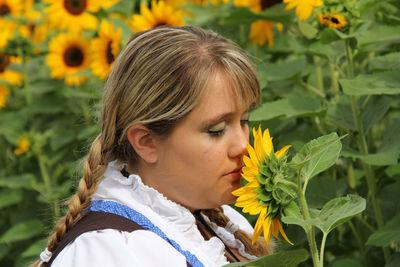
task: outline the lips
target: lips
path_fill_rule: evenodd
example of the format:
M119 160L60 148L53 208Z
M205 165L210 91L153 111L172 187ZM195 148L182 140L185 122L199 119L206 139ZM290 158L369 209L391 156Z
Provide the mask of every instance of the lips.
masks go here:
M237 168L230 172L225 174L224 176L227 176L233 179L237 179L241 177L241 170L243 166L241 166Z

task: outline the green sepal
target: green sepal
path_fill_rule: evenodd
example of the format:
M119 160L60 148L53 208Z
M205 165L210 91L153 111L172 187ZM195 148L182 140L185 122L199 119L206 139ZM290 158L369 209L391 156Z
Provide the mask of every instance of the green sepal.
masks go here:
M257 198L265 202L273 200L272 199L272 198L271 194L263 194L261 191L259 194L258 192Z
M261 185L262 184L266 184L267 181L265 180L267 180L265 176L261 174L256 174L255 176Z
M269 169L269 167L263 164L264 165L262 165L259 167L260 173L267 177L271 177L272 176L272 172Z

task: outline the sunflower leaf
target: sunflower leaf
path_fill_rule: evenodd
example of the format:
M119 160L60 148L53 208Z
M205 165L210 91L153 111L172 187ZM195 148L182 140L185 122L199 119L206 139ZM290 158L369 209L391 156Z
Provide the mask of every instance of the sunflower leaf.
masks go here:
M280 251L276 253L266 256L262 257L246 262L241 262L233 263L223 266L226 267L253 266L268 267L266 266L283 267L292 267L296 266L300 263L308 259L309 255L306 249L300 249L298 250Z
M400 215L397 215L387 222L386 225L381 228L375 232L368 238L367 245L384 246L388 246L390 243L395 242L399 242L400 240Z
M366 203L365 199L359 196L355 195L347 195L349 196L336 198L331 200L325 204L320 213L318 217L316 218L318 222L315 226L317 227L326 234L327 234L336 227L352 218L354 216L362 212L366 207Z
M313 177L332 166L338 158L342 147L340 139L336 133L332 133L312 140L303 146L303 147L293 158L290 164L295 169L301 170L301 175L306 183Z

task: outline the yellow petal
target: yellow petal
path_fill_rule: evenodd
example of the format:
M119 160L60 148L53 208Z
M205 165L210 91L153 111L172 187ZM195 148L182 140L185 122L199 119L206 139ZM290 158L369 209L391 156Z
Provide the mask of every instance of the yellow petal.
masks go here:
M287 237L284 231L280 222L279 223L279 231L286 241L292 245L294 245Z
M263 140L264 152L268 158L273 150L272 137L271 139L269 131L270 130L266 129L263 134Z
M263 226L264 234L265 243L268 244L270 240L272 231L271 230L271 220L267 217L264 223L264 228Z
M283 148L276 152L275 151L275 155L278 159L279 158L285 154L287 150L292 146L290 145L288 145L284 147Z
M264 219L266 215L267 209L263 209L260 214L257 220L256 224L254 228L254 233L252 239L252 244L254 244L261 234L262 230L263 232Z
M247 181L250 183L251 182L253 182L257 180L255 176L251 174L243 173L242 172L242 177Z
M258 165L255 165L251 159L247 156L245 156L247 155L243 156L243 161L245 165L246 166L251 167L255 167Z
M253 148L250 144L247 144L247 147L248 153L250 157L250 158L254 164L254 165L258 166L259 165L259 161L256 154L255 150Z

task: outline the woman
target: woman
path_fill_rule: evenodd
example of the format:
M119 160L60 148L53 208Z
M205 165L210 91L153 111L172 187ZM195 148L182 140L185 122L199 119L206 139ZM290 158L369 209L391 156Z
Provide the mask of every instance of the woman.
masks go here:
M102 104L101 131L93 143L84 165L84 176L80 182L78 192L71 198L67 214L56 225L47 248L42 254L37 266L220 266L236 261L244 261L270 253L272 248L265 246L261 239L251 246L250 236L252 229L244 217L227 205L236 199L230 192L240 187L242 156L247 153L246 148L249 132L248 125L249 111L259 103L260 93L259 83L253 66L243 51L229 41L212 32L193 27L160 27L136 35L121 52L107 81ZM130 225L136 223L134 228L118 226L124 224Z

